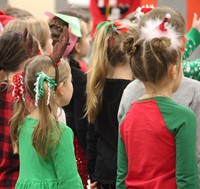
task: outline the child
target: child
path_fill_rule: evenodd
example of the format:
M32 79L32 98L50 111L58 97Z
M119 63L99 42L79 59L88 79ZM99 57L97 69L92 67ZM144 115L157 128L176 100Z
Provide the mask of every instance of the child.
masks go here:
M75 153L77 161L78 169L80 175L82 179L84 187L86 189L87 181L88 179L86 167L86 158L85 154L86 146L86 136L88 123L86 118L84 118L84 113L86 100L86 96L85 92L86 88L86 75L81 69L79 62L76 58L81 56L83 57L87 55L87 50L89 47L89 39L87 35L88 33L85 21L80 21L82 37L77 37L72 33L72 26L68 22L70 21L62 19L64 15L60 14L56 14L56 16L50 20L49 24L51 31L53 41L53 45L56 43L65 25L66 26L71 29L68 29L70 33L69 45L64 54L63 57L68 59L71 69L72 76L72 80L74 91L71 101L69 105L63 107L66 115L67 124L73 131L75 136L74 139Z
M0 189L14 189L15 184L18 177L19 167L19 158L17 154L13 154L13 151L10 137L9 126L9 119L11 115L12 109L12 103L13 99L12 94L12 81L13 75L24 70L25 61L29 58L28 57L22 43L22 34L14 31L10 31L3 34L0 38L0 105L1 103L0 110L0 119L1 123L0 130L0 136L1 140L0 145L1 146L0 151Z
M88 172L92 183L90 187L105 188L115 189L117 164L117 145L118 133L117 112L122 93L125 87L132 81L133 77L129 62L129 57L123 52L122 48L123 40L129 36L132 36L135 42L138 38L137 27L132 25L130 22L120 20L115 22L103 22L98 25L94 41L94 45L92 50L91 57L89 64L89 68L87 82L87 101L86 112L88 120L91 125L88 127L87 146Z
M62 14L72 16L78 18L86 23L87 30L87 34L86 35L88 40L91 41L91 36L92 22L90 14L86 11L85 10L78 7L74 5L68 5L66 10L62 12L59 12ZM87 72L88 70L88 61L90 54L91 48L91 44L89 50L87 49L89 48L85 48L84 55L78 59L79 65L81 69L83 72ZM85 55L87 51L87 58Z
M72 9L70 13L69 9L68 11L62 12L64 14L59 14L55 15L53 19L50 20L49 25L51 31L51 35L53 40L53 45L55 44L59 35L60 32L61 34L62 29L64 26L68 26L68 21L61 18L62 15L68 15L68 13L74 17L78 18L80 22L81 33L81 37L78 37L73 34L71 30L70 33L71 39L70 44L70 46L63 55L63 58L68 58L69 60L70 65L77 68L82 70L83 72L87 72L87 68L83 63L83 59L87 56L90 46L90 42L91 38L90 35L90 31L88 28L88 20L80 12L76 14Z
M159 7L151 11L144 16L140 22L140 34L141 39L133 46L132 50L127 49L132 56L131 63L132 69L135 76L144 83L145 91L138 101L133 103L121 124L118 147L118 161L117 188L146 188L150 189L158 188L169 189L184 188L193 189L198 188L198 176L196 156L196 119L194 113L190 110L177 104L171 100L172 93L178 89L182 78L182 73L181 60L184 49L182 45L186 42L184 36L185 32L185 28L180 26L185 25L182 15L171 9L164 7Z
M35 103L36 108L24 120L15 114L23 116L23 112L14 112L14 113L11 119L11 136L14 148L16 152L19 152L20 160L20 171L18 180L16 185L16 189L25 187L41 189L52 188L67 188L71 189L78 188L76 189L83 188L80 178L77 171L76 162L73 149L73 134L70 128L58 121L56 114L57 113L58 106L63 106L69 103L71 99L73 91L71 80L70 68L67 61L63 60L59 60L62 54L57 47L57 50L53 51L53 57L42 55L36 56L30 59L27 63L24 72L24 86L29 96ZM19 105L24 106L19 102L14 105L16 109ZM63 43L65 40L65 36L61 40ZM62 36L66 35L65 31ZM67 45L68 41L65 44Z

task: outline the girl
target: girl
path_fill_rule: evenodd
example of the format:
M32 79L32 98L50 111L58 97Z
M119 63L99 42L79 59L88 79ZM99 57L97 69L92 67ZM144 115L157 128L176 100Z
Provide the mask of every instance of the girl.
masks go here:
M63 106L69 103L72 96L73 90L71 82L71 77L70 68L67 61L63 60L59 61L51 57L44 55L40 55L32 58L28 61L24 71L24 83L25 89L32 100L34 100L36 108L24 120L15 114L23 116L23 108L18 108L18 105L24 106L19 103L15 104L16 111L11 119L11 136L14 148L16 152L19 152L20 160L20 171L18 180L16 185L16 189L29 187L30 188L41 189L39 188L66 189L83 188L80 178L77 171L76 162L73 149L73 134L70 128L58 121L56 114L58 106Z
M168 8L156 8L145 15L140 22L140 27L141 39L134 45L130 44L133 48L127 48L127 52L132 55L131 64L134 76L143 82L145 87L145 91L143 95L140 99L133 103L121 124L118 145L118 159L117 188L144 188L153 189L157 188L168 189L182 189L186 188L191 189L198 189L198 176L196 156L196 117L192 111L175 103L171 99L172 93L176 91L180 84L182 77L182 71L181 60L184 47L180 44L184 44L185 38L184 39L185 29L181 26L185 24L183 18L179 13ZM172 13L172 19L170 19L170 14L165 13Z
M22 34L17 32L11 31L3 34L0 38L0 136L1 140L0 145L0 185L0 189L14 189L15 184L18 177L19 167L19 158L17 154L13 154L13 151L10 137L9 126L9 120L11 116L12 108L12 103L13 99L12 94L12 79L14 74L23 70L25 62L28 58L22 42Z
M87 97L86 112L88 120L91 125L88 127L87 144L87 149L88 171L92 183L91 187L115 189L117 164L117 143L118 133L117 112L122 93L125 87L130 83L133 78L132 72L129 63L129 58L123 51L123 40L129 36L132 36L134 41L138 39L137 27L132 25L126 21L118 21L114 22L103 22L98 25L94 41L94 45L92 50L91 57L89 64L89 70L87 80Z
M86 136L88 123L86 118L84 118L84 114L86 99L85 91L86 89L86 74L82 70L77 58L86 56L89 48L89 40L87 28L85 21L80 21L82 37L78 37L72 34L71 30L69 28L70 36L70 44L64 53L63 57L68 59L71 69L72 76L72 80L74 91L71 101L69 105L63 107L66 115L67 124L73 131L75 136L74 141L75 151L79 173L82 179L85 189L86 189L87 181L88 177L86 167L86 158L85 154L86 146ZM60 19L63 17L57 17L57 16L50 20L49 25L51 30L53 42L54 45L56 43L65 25L69 27L67 20ZM63 14L58 14L61 15Z

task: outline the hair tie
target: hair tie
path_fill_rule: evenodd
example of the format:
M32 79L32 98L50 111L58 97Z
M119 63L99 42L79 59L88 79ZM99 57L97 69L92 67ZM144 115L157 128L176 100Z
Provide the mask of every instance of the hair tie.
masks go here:
M40 100L41 96L44 96L44 88L43 84L45 80L46 81L48 86L48 94L47 101L46 105L49 105L50 101L50 90L53 90L55 93L55 88L57 85L55 81L55 80L48 76L43 72L38 72L34 75L37 76L36 82L34 84L35 87L34 90L36 94L35 95L35 106L38 106L38 101Z
M25 90L23 80L23 72L19 73L18 73L13 76L13 81L12 79L13 87L12 96L13 96L15 101L25 101Z

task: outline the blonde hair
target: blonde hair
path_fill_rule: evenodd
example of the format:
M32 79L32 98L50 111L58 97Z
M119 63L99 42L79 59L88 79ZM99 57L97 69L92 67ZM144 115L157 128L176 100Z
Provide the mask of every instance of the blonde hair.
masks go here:
M51 36L50 34L50 30L47 22L41 19L37 18L33 16L27 16L25 17L18 18L16 19L11 21L4 27L4 31L2 32L13 31L18 31L23 32L25 28L27 28L29 33L38 41L43 51L45 51L46 46L48 41Z
M60 129L57 117L57 112L58 104L56 103L54 91L51 90L50 95L50 104L46 105L47 100L48 96L48 89L47 82L44 82L43 85L44 90L44 94L38 102L39 116L39 121L34 130L32 136L32 144L40 156L43 157L46 155L49 148L55 146L59 140L60 136ZM35 98L34 84L37 78L35 74L39 72L44 72L48 76L55 80L56 76L56 72L55 67L50 57L45 55L41 55L32 58L28 61L25 67L24 74L24 85L27 92L31 99L34 100ZM23 110L24 104L17 102L14 105L14 110L20 110L16 112L14 111L10 121L10 131L11 137L15 152L19 152L18 148L19 130L21 124L23 120ZM62 59L60 64L58 68L59 76L59 80L57 84L59 85L60 82L65 82L68 78L70 74L70 69L69 65L67 61Z
M115 65L128 63L129 57L125 51L124 53L123 46L123 42L128 36L132 36L136 41L138 38L138 30L136 25L131 25L127 26L127 33L119 30L112 31L113 22L109 24L102 25L99 29L97 29L95 37L92 51L89 64L89 70L87 76L87 81L86 92L87 94L86 113L89 122L93 123L95 120L98 114L102 104L102 96L105 82L108 72L110 72Z

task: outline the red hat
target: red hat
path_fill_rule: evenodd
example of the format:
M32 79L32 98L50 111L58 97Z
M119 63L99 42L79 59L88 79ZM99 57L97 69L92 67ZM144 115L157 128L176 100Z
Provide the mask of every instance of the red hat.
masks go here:
M16 19L13 17L11 17L7 15L2 11L0 9L0 21L3 26L4 26L10 21Z

